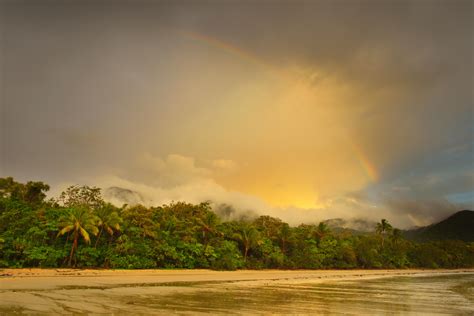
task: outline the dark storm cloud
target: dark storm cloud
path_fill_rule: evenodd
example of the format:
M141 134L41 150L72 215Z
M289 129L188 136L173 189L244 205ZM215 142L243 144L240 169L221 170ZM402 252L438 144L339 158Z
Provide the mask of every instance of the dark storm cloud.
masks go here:
M132 2L92 1L5 1L0 3L0 175L14 175L22 180L41 178L53 184L113 174L136 183L158 186L161 190L145 189L165 200L169 195L187 198L169 185L189 187L216 178L217 171L208 161L222 158L224 148L239 146L256 157L279 156L269 140L289 145L297 138L291 134L285 138L261 137L266 143L258 143L250 131L268 129L265 115L257 126L249 126L248 119L262 114L243 102L231 115L242 115L242 122L235 123L226 116L227 108L214 106L230 99L246 100L242 92L259 78L250 66L229 61L204 45L178 35L187 31L210 37L279 69L301 72L301 78L316 90L328 80L336 87L350 87L352 94L341 101L330 104L331 110L340 113L338 123L364 151L381 176L378 181L358 189L359 196L345 195L345 180L332 186L342 188L328 193L327 200L340 200L336 206L366 215L402 214L413 218L413 223L434 219L463 206L449 197L473 192L473 25L472 1L224 1L142 1ZM199 186L200 195L192 195L192 199L224 197L223 188L214 183L210 194ZM135 158L148 155L154 164L137 162ZM229 203L245 198L233 196L215 203ZM309 134L306 148L316 147L310 141L317 136ZM303 165L297 161L282 161L288 166ZM380 214L371 208L374 203L384 211ZM251 199L245 206L262 204ZM262 87L257 85L252 92L258 95ZM324 214L330 217L334 209L326 209ZM224 128L238 135L224 135ZM311 153L317 158L321 154L316 150Z

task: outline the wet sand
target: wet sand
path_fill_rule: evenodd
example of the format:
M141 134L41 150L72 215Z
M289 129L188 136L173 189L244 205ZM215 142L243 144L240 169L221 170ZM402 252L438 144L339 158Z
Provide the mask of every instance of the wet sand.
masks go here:
M415 283L401 283L397 280L411 279L426 280L430 278L443 278L443 282L436 282L435 292L451 284L449 288L460 288L461 294L451 290L447 291L461 301L456 303L460 307L465 299L468 306L471 302L473 286L474 269L450 270L299 270L295 271L271 270L214 271L206 270L87 270L65 269L2 269L0 273L0 314L44 314L89 313L121 314L133 312L135 314L166 314L170 312L185 314L207 313L220 314L234 313L243 314L251 314L256 312L275 313L287 313L310 314L315 311L324 312L322 302L337 302L340 297L343 301L353 294L358 298L365 290L363 284L372 284L374 300L378 300L386 285L380 285L384 282L399 282L388 287L401 286L401 293L406 292L403 286L413 287ZM425 283L414 291L419 292L428 286ZM356 289L352 292L340 292L352 286ZM337 311L337 304L327 311L331 313ZM382 281L389 278L396 281ZM250 301L250 307L243 302ZM329 286L335 286L336 292ZM440 296L446 298L447 293ZM416 309L417 313L424 310Z
M452 270L448 269L432 270L426 269L380 270L250 270L228 271L217 271L200 269L186 270L113 270L77 269L0 269L0 290L31 289L52 289L66 286L105 287L109 286L138 284L143 285L150 285L163 283L216 282L238 282L247 281L256 284L281 281L298 283L305 282L314 282L336 280L345 280L363 278L373 278L414 275L430 275L447 274L466 272L474 272L474 269L464 269Z

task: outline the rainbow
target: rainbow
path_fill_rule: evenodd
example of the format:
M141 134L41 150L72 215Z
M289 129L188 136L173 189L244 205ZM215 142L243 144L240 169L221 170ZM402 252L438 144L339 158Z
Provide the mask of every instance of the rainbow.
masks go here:
M369 159L366 154L362 151L361 147L356 144L355 142L351 141L349 141L350 146L358 161L368 177L372 182L377 182L379 178L379 174L376 168L372 162Z
M248 62L252 63L261 67L272 73L274 75L280 78L283 78L287 80L291 80L291 77L286 73L266 62L256 55L231 44L210 36L195 32L189 31L179 31L178 33L185 38L191 39L217 49L221 50ZM378 181L379 177L379 173L373 163L369 159L360 146L359 146L348 138L348 142L358 162L370 180L374 182Z
M203 43L211 47L221 50L239 58L245 61L252 63L261 67L279 77L285 76L282 72L272 65L266 62L262 59L256 55L231 44L210 36L190 31L180 31L177 33L185 38L194 40L200 43Z

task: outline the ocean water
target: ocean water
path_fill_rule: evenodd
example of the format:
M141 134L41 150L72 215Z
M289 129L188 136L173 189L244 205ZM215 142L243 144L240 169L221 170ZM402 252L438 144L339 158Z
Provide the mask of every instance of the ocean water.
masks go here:
M112 287L66 287L50 290L17 290L0 292L0 315L21 314L57 314L72 313L129 315L136 314L157 314L161 315L178 314L186 315L211 314L286 315L290 314L305 315L423 315L474 315L474 273L458 273L445 275L388 277L373 279L341 280L316 283L297 283L289 281L235 282L189 282L158 284L136 284L116 285Z

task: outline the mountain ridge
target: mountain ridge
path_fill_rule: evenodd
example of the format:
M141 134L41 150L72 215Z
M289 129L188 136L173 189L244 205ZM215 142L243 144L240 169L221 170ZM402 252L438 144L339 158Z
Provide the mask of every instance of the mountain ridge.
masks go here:
M414 229L406 230L403 231L403 235L408 239L419 241L445 240L452 239L461 240L467 242L474 242L474 211L468 210L462 210L453 214L441 221L430 225Z

